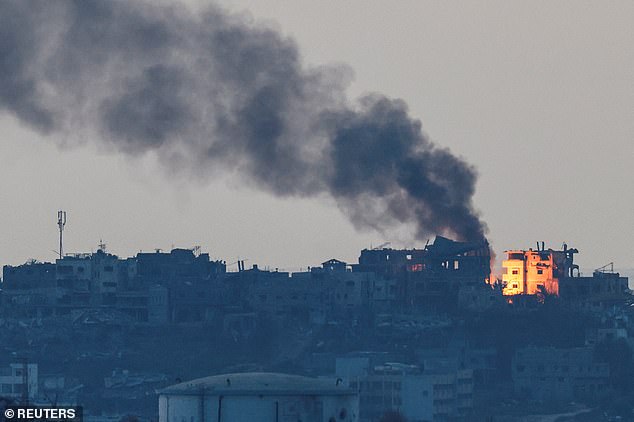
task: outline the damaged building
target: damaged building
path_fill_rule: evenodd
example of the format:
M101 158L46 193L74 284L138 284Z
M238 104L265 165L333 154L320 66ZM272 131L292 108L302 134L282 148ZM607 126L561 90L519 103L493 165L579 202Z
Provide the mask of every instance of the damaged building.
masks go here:
M31 262L20 266L4 266L0 312L16 317L40 317L70 315L73 311L95 308L116 310L131 317L136 321L156 324L221 321L226 313L255 312L272 316L294 315L302 320L323 321L327 318L352 317L361 313L389 312L395 308L409 307L415 310L430 310L456 307L461 289L471 292L475 289L491 290L485 282L489 275L489 248L487 243L456 242L440 236L422 249L367 249L362 251L358 263L350 265L337 259L331 259L304 272L293 273L263 270L256 265L247 270L241 264L238 272L227 272L225 261L214 260L197 249L174 249L169 252L142 252L131 258L122 259L105 251L105 245L101 245L96 253L66 255L52 263Z
M458 299L461 291L491 291L486 282L490 277L490 264L491 256L488 242L459 242L437 235L433 243L426 245L424 249L408 249L404 250L384 249L363 250L359 259L359 264L352 267L356 271L370 271L398 280L397 289L402 305L412 308L454 309L458 304Z
M490 275L491 253L487 242L460 242L437 236L433 242L420 249L402 249L380 248L362 250L357 263L351 264L333 258L303 272L287 272L240 265L238 272L227 272L225 261L215 260L198 249L174 249L169 252L141 252L134 257L122 259L105 251L105 246L90 254L68 254L52 263L31 262L18 266L5 266L0 299L0 313L5 316L35 318L61 316L88 309L111 309L129 316L133 321L154 324L187 323L221 323L227 314L255 314L271 317L291 315L298 320L324 324L327 319L354 318L402 310L415 313L450 312L461 309L479 311L503 303L501 292L508 298L550 296L600 307L620 300L627 289L627 278L606 270L598 271L591 277L582 277L572 259L577 249L547 250L541 245L536 249L507 251L507 258L504 262L503 289L495 288Z
M195 250L175 249L168 253L157 251L153 253L140 253L134 258L122 259L105 251L105 245L101 245L95 253L68 254L52 263L29 262L19 266L4 266L0 302L0 313L8 316L34 318L69 315L75 310L94 308L105 308L114 309L131 316L134 320L164 322L170 319L170 313L165 308L171 299L176 304L186 291L187 287L201 283L206 283L225 272L224 261L211 261L208 254L194 254ZM165 297L174 292L175 298Z
M608 266L595 270L591 276L583 276L579 270L579 266L574 263L574 257L579 251L564 244L561 250L546 249L543 242L537 242L537 249L519 250L511 250L505 251L507 258L502 264L504 272L502 276L503 293L511 302L513 297L522 296L526 297L531 296L536 297L541 301L547 296L560 298L562 301L590 307L601 308L623 302L629 291L627 277L623 277L618 273L614 272L613 266Z

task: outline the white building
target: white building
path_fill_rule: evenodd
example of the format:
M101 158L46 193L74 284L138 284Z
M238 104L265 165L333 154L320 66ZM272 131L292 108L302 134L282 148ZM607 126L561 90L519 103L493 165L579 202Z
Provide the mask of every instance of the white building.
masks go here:
M291 375L271 373L239 373L207 377L171 386L159 392L159 422L297 422L358 422L358 395L337 379L317 379Z
M38 364L11 363L8 368L0 368L0 397L8 398L21 401L24 397L28 391L28 399L33 400L38 395Z

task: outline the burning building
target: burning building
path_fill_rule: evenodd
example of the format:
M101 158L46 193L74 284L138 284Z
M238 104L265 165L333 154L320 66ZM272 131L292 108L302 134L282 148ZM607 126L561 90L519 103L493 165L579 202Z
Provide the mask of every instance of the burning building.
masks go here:
M426 245L424 249L408 249L400 250L384 248L380 249L362 250L358 265L352 265L353 271L369 271L397 280L399 293L404 304L416 307L447 309L457 305L459 292L466 289L471 290L489 286L485 283L490 278L490 251L488 242L484 240L480 242L463 242L451 240L437 235L433 243Z
M574 269L578 271L578 266L572 263L574 254L578 253L578 249L569 249L565 243L562 250L558 251L550 249L546 250L543 242L537 242L537 250L513 250L505 251L507 258L502 264L505 271L502 278L504 285L503 294L508 296L521 294L534 295L543 293L559 296L559 279L566 277L572 277Z
M505 251L507 258L502 264L504 272L502 276L503 288L503 295L508 296L526 295L531 296L554 296L566 301L598 307L614 304L624 300L629 290L627 277L623 277L608 266L595 270L591 277L583 276L579 270L579 266L574 263L574 255L580 251L564 244L561 250L546 249L543 242L537 242L537 250L511 250Z

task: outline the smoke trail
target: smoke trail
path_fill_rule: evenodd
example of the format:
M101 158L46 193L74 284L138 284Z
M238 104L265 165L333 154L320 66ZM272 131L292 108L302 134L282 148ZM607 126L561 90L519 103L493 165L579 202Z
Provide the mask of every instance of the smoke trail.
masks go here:
M383 231L402 224L415 224L417 239L437 232L466 240L483 240L486 229L472 205L476 176L474 169L449 151L433 144L422 134L420 122L408 115L406 103L373 93L350 104L344 93L352 73L345 66L312 68L303 67L296 43L275 31L212 7L197 16L179 6L123 1L76 1L72 2L10 1L0 2L0 108L42 133L99 139L115 150L128 154L156 153L165 165L177 170L209 173L234 171L247 181L278 196L301 196L329 194L357 227L370 227Z

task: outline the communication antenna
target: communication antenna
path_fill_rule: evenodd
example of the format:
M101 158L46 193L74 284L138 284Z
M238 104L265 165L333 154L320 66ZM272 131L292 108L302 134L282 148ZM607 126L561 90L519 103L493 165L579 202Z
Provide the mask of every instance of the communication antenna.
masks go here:
M59 229L59 259L63 259L63 233L64 227L66 223L66 211L64 211L60 210L59 212L58 210L58 222L57 222Z

